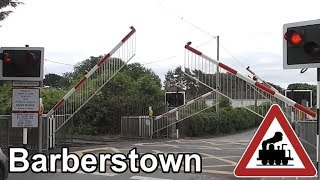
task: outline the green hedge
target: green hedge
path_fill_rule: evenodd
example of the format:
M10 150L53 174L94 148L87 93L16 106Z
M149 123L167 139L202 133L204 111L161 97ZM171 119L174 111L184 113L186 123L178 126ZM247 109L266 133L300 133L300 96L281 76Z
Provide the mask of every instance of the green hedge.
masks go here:
M262 119L258 116L247 110L243 108L232 108L229 107L225 108L221 108L218 115L211 110L202 112L194 116L193 116L182 122L182 131L183 135L191 137L211 135L220 134L226 134L235 132L247 129L258 126Z

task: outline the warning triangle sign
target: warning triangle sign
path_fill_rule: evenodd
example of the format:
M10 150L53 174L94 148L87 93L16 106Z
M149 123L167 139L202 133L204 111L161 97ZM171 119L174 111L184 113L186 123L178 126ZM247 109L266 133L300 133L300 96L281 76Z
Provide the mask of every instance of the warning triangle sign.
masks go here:
M233 174L237 177L312 177L316 176L317 172L314 166L287 119L279 106L275 104L276 105L272 105L262 122L236 167Z

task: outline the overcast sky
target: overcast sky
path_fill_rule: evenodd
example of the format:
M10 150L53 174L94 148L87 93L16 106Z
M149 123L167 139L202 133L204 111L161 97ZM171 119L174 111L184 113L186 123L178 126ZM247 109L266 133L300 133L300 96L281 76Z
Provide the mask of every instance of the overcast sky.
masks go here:
M266 1L246 0L102 0L20 0L26 3L17 7L14 11L5 21L1 22L0 33L0 46L23 46L28 43L30 46L45 47L45 59L68 64L75 64L92 56L96 56L108 53L130 30L129 27L133 25L137 31L137 53L132 62L139 62L154 70L162 79L167 71L179 65L183 66L184 45L190 40L200 50L211 57L216 58L216 41L213 37L219 34L221 43L220 57L221 61L247 74L245 67L250 66L259 76L268 81L286 88L288 84L296 82L316 84L316 72L313 68L301 75L298 70L282 70L282 27L285 23L316 19L320 18L319 10L320 4L319 0L300 1L296 0L270 0ZM72 66L58 64L45 61L45 73L54 73L61 74L68 71L72 71Z

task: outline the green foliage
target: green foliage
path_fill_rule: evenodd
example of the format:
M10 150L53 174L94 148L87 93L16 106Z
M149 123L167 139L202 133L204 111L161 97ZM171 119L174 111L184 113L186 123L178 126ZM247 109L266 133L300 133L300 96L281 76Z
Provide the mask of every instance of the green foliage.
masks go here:
M49 88L45 89L42 89L41 94L42 99L44 107L44 113L47 113L60 99L64 96L65 92L63 90L55 88Z
M64 87L69 85L68 79L66 77L55 74L50 73L45 75L45 79L43 81L43 85L46 86L55 88L59 88Z
M315 107L316 105L317 99L316 101L317 87L316 85L312 85L305 83L292 83L294 84L289 84L287 88L287 89L294 90L312 90L312 106Z
M221 108L226 107L231 107L231 101L227 98L223 96L220 96L220 101L219 105Z
M172 71L173 70L168 71L165 77L164 85L167 92L174 91L183 91L183 89L186 93L186 97L191 100L201 95L210 91L211 91L209 88L198 82L194 80L183 73L181 65L174 70ZM197 73L202 73L200 72L194 72ZM185 71L189 71L188 69Z
M193 137L200 136L209 135L222 134L226 134L248 129L259 125L262 118L243 108L233 108L227 107L229 108L221 108L218 115L214 112L208 110L200 113L196 115L189 118L182 123L182 131L184 135Z
M75 132L81 134L101 134L108 133L114 134L120 132L120 122L121 116L146 115L142 110L150 106L156 109L164 105L159 103L163 101L164 94L161 88L161 80L152 70L144 67L138 63L132 63L134 64L125 65L124 68L111 79L106 86L101 89L100 93L90 101L74 116ZM65 77L69 77L70 81L75 81L75 79L79 79L97 63L100 57L92 57L76 66L73 73L65 74ZM110 61L110 63L120 62L122 61ZM138 112L138 115L133 113ZM117 66L120 64L113 64Z
M41 94L42 99L43 97L44 109L44 113L46 113L54 106L57 101L61 99L65 93L62 90L54 88L49 88L51 89L42 89ZM0 113L1 115L5 115L10 114L11 110L11 96L12 90L11 83L9 82L7 82L0 86L0 105L1 103L0 109Z
M90 58L83 61L77 64L74 68L74 70L73 75L77 77L79 76L82 77L84 75L94 67L103 56L97 56L99 57L91 56Z
M10 102L11 96L11 84L8 82L4 82L3 80L2 84L3 83L1 87L0 85L0 115L5 115L10 113L11 106Z
M108 82L107 86L103 87L97 95L95 96L83 107L80 110L73 118L75 132L81 134L103 134L110 133L115 134L120 132L120 120L122 116L147 115L146 109L150 106L152 106L155 114L160 113L158 110L163 109L164 103L164 93L161 89L161 80L152 70L144 67L138 63L134 63L132 64L126 65ZM74 66L74 71L65 73L61 76L54 74L49 74L45 75L44 85L47 87L42 89L41 94L45 108L44 113L47 113L66 93L81 78L100 60L102 56L94 57L93 56ZM10 104L11 94L11 83L3 81L0 81L0 114L9 114L11 106ZM118 59L111 59L108 60L109 66L114 66L119 67L124 65L124 62ZM95 79L91 79L89 83L96 83L102 76L94 76Z

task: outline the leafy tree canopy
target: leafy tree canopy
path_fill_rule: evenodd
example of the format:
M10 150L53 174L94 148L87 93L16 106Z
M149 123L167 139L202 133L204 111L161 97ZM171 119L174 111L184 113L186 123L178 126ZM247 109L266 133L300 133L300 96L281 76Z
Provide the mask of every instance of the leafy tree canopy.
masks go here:
M66 86L70 83L67 82L69 82L67 78L56 74L50 73L45 75L45 78L43 82L44 86L58 88L63 88L61 87Z
M18 6L19 4L23 4L22 2L15 0L1 0L0 3L0 21L4 20L7 16L13 12L12 10L4 10L4 8L9 7L14 8Z
M288 85L287 89L294 90L312 90L312 106L315 107L316 105L317 99L316 101L317 87L316 85L313 85L305 83L293 83Z

